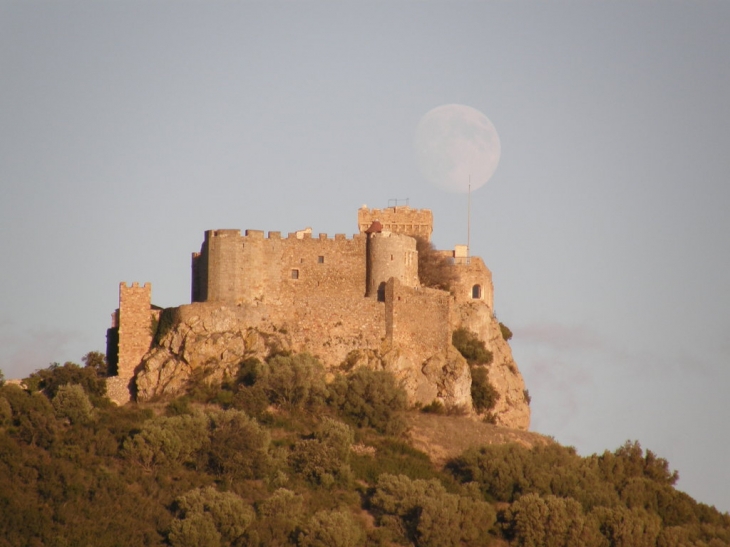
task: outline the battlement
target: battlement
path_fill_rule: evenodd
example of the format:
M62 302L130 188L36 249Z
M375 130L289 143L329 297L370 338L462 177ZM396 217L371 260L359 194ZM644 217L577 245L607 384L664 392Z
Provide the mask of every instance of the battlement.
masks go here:
M148 282L144 283L142 287L140 287L139 282L133 282L130 284L126 282L120 282L120 296L122 290L137 289L147 290L151 291L151 284Z
M377 220L382 226L382 230L408 235L414 237L423 237L430 241L433 228L433 212L429 209L413 209L408 206L395 206L384 209L370 209L364 205L358 210L358 228L362 234Z

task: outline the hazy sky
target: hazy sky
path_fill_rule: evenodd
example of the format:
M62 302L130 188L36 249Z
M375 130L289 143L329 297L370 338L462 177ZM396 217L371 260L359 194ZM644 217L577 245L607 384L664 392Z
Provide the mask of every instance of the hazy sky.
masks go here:
M466 241L466 198L428 184L415 166L412 138L422 115L440 105L459 102L489 116L500 135L503 156L491 181L472 195L472 252L483 257L493 272L497 316L516 333L511 345L532 397L533 429L576 447L582 455L614 448L633 438L669 460L680 473L679 487L701 501L730 511L730 406L726 392L730 383L730 243L730 2L665 0L421 2L41 2L0 0L0 366L8 377L23 376L54 361L77 360L89 350L102 350L121 281L151 282L156 305L174 306L190 302L190 253L199 249L206 229L222 228L355 233L358 206L385 207L390 198L410 198L410 205L434 210L436 245L444 249Z

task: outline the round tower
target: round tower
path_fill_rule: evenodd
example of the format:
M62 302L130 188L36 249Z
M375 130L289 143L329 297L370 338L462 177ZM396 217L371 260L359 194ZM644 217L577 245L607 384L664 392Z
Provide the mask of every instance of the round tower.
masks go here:
M384 290L385 284L391 277L395 277L406 286L415 287L419 285L418 276L418 256L416 248L416 240L409 236L384 231L368 234L367 287L366 296L384 300Z

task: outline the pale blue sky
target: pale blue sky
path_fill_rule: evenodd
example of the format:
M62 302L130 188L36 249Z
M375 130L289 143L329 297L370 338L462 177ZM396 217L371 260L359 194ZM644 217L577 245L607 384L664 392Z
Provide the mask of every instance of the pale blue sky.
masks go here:
M533 428L587 454L637 439L680 469L679 487L698 499L730 511L730 407L725 392L730 383L729 190L730 151L730 3L723 0L674 1L290 2L0 2L0 365L7 377L22 376L53 361L77 360L89 350L102 350L120 281L152 282L154 303L170 307L190 301L190 253L199 249L205 229L224 228L355 233L358 206L385 207L389 198L410 198L410 205L434 209L436 245L445 249L466 241L465 197L444 192L425 182L414 164L412 141L420 116L440 104L459 103L478 109L490 118L501 136L502 161L490 182L473 194L472 252L483 257L494 273L496 314L515 331L512 347L533 399Z

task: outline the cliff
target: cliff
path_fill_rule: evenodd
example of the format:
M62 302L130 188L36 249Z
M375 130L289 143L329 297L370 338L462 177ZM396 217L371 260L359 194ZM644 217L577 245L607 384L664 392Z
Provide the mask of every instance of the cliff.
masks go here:
M311 353L320 359L330 372L347 372L361 366L392 372L406 392L412 405L426 405L438 399L447 407L460 407L475 417L471 400L471 376L469 366L459 352L450 344L431 353L417 345L413 346L384 338L376 345L369 345L359 337L338 332L336 327L304 336L294 321L274 323L270 320L271 314L265 305L251 306L245 305L231 306L212 303L196 303L166 310L162 316L156 344L146 353L136 373L137 398L141 400L180 395L192 378L204 378L208 381L220 381L235 376L241 360L253 357L263 359L283 351ZM493 412L496 425L518 429L529 429L530 408L525 398L525 386L507 343L503 339L497 322L485 306L468 305L456 306L455 317L479 336L495 357L489 368L489 380L500 395Z

